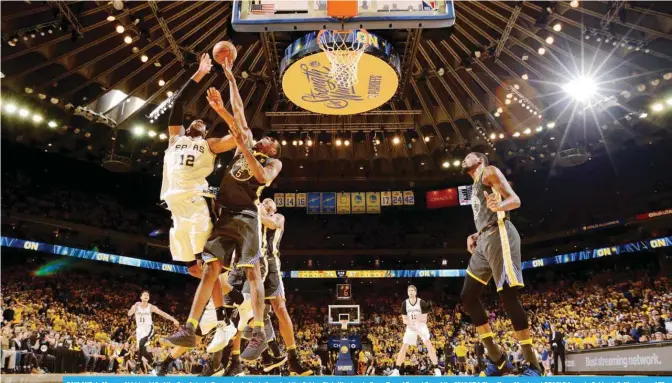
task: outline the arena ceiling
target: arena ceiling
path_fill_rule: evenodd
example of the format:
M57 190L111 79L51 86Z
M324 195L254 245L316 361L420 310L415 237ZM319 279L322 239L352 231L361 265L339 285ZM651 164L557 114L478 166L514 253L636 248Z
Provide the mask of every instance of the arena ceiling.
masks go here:
M171 2L42 1L1 2L3 132L6 137L46 150L102 164L112 153L122 169L160 174L166 141L163 137L168 112L152 123L147 116L195 71L197 56L221 40L232 40L239 50L234 68L250 125L258 137L267 132L286 142L281 155L284 165L280 182L351 181L449 181L460 174L454 164L472 149L488 153L493 161L514 172L576 165L593 156L614 154L629 147L669 139L672 89L672 4L668 2L601 1L559 2L455 2L456 20L454 28L439 30L392 30L375 32L392 42L402 59L399 91L391 101L370 112L349 116L319 115L300 109L285 98L277 73L286 47L304 34L299 32L239 33L230 26L232 8L229 2ZM213 85L226 95L228 83L220 70L206 78L197 93L188 96L189 118L202 118L215 128L208 134L225 135L226 127L208 107L204 90ZM584 104L568 96L563 86L582 77L593 77L597 84L597 95ZM117 126L81 107L118 116ZM121 101L115 108L100 108L106 98ZM119 110L128 97L128 111ZM17 108L8 113L9 103Z

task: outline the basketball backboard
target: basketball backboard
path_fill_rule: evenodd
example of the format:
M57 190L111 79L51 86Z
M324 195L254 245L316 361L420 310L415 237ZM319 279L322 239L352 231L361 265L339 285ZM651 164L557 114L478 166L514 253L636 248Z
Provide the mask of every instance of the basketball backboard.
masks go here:
M455 20L453 0L424 1L420 0L358 0L358 15L345 20L342 26L341 20L327 16L327 1L338 1L334 0L242 0L234 1L232 21L233 28L237 31L244 32L293 31L302 31L354 29L372 29L441 28L452 26Z
M340 321L347 319L349 325L360 325L360 305L328 305L329 325L341 325Z

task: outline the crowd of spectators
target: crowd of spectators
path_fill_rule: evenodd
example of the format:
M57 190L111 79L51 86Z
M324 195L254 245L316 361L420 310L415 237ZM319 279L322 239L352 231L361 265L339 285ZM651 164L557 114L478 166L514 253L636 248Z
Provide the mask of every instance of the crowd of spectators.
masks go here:
M7 264L3 253L2 308L2 367L5 372L104 372L131 373L137 370L136 350L133 318L127 318L127 310L137 301L140 291L147 289L152 293L151 302L180 320L185 320L195 283L187 277L80 261L85 269L55 263L48 258L27 259L25 252L17 251L15 262ZM555 277L538 276L530 278L521 299L529 315L533 337L545 367L550 369L551 351L549 344L550 325L554 325L565 334L567 351L672 340L672 282L649 262L639 267L615 267L600 260L591 267L559 271ZM353 355L359 373L372 372L385 375L391 371L404 332L399 309L405 297L404 290L397 288L393 294L383 294L379 289L355 292L361 311L361 325L350 326L349 331L362 337L363 350ZM449 304L444 298L425 290L419 295L432 304L429 327L440 358L440 367L448 374L477 374L483 366L483 351L474 328L459 304ZM340 333L338 327L328 325L327 305L334 302L324 294L293 289L300 281L288 281L288 306L294 322L299 353L303 361L317 373L330 373L334 370L335 352L328 352L325 347L328 337ZM523 361L509 321L497 300L496 292L483 297L497 338L514 363L520 365ZM172 373L196 374L209 367L208 357L202 348L196 348L173 363ZM423 374L432 370L424 346L420 343L412 347L401 371L405 374ZM155 317L156 336L149 349L155 362L163 360L169 352L155 340L174 331L171 323ZM260 365L246 366L249 373L260 372Z
M97 228L126 233L167 242L167 233L171 223L170 214L157 206L161 177L150 177L137 174L121 175L111 173L98 166L43 153L32 153L15 145L7 145L7 150L20 166L3 169L2 208L4 215L23 214L39 219L55 219L63 222L84 224ZM639 181L623 184L620 178L598 166L586 165L585 169L550 178L542 174L510 175L511 180L523 203L520 209L512 212L512 219L524 239L619 219L628 219L639 213L669 208L670 182L661 172L638 165L620 170L623 174ZM308 215L303 208L281 208L289 223L282 244L283 249L434 249L463 247L464 239L474 231L471 209L467 206L433 210L424 208L424 190L416 188L416 206L384 207L380 215ZM591 188L566 187L590 182ZM100 240L108 249L114 245L108 240ZM280 190L269 189L268 197ZM216 186L216 177L210 180Z

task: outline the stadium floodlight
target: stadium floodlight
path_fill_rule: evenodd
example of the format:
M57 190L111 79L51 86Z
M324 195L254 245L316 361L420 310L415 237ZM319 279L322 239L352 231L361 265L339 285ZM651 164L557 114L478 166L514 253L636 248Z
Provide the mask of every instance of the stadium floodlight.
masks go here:
M580 102L588 102L597 91L597 87L593 79L589 77L580 77L571 81L563 86L563 90L566 92L576 100Z
M135 126L132 131L134 135L139 136L140 136L144 135L145 131L145 129L141 126Z

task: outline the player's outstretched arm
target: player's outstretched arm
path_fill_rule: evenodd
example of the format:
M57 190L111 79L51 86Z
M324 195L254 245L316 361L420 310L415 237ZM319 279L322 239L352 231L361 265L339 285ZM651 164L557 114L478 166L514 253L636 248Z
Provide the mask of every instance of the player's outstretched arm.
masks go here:
M503 211L508 211L516 209L520 207L521 203L520 199L514 191L500 170L492 165L485 168L483 175L483 183L486 185L491 187L502 196L502 201L498 201L497 196L493 195L489 195L486 191L485 193L488 208L494 212Z
M172 322L173 322L174 325L179 326L179 322L173 317L169 314L166 313L155 306L151 304L150 311L153 313L155 313L168 320Z
M231 128L234 124L234 117L228 112L224 106L221 94L216 88L212 87L207 90L207 99L209 104L215 111L227 124ZM233 134L230 134L223 137L215 138L208 138L207 141L209 146L213 153L217 154L232 150L236 148L236 145Z
M201 57L198 70L175 98L173 101L173 106L169 118L169 135L170 143L174 142L176 138L184 134L184 129L183 125L184 113L182 102L182 98L185 93L189 93L187 89L195 88L197 83L199 83L205 75L209 73L212 67L211 59L207 53L203 53Z
M248 145L252 142L252 134L247 124L244 109L244 104L239 92L236 79L232 71L232 62L227 59L223 67L226 76L229 81L230 99L233 111L234 123L231 127L232 130L236 130L236 132L231 131L235 135L239 134L244 136Z

